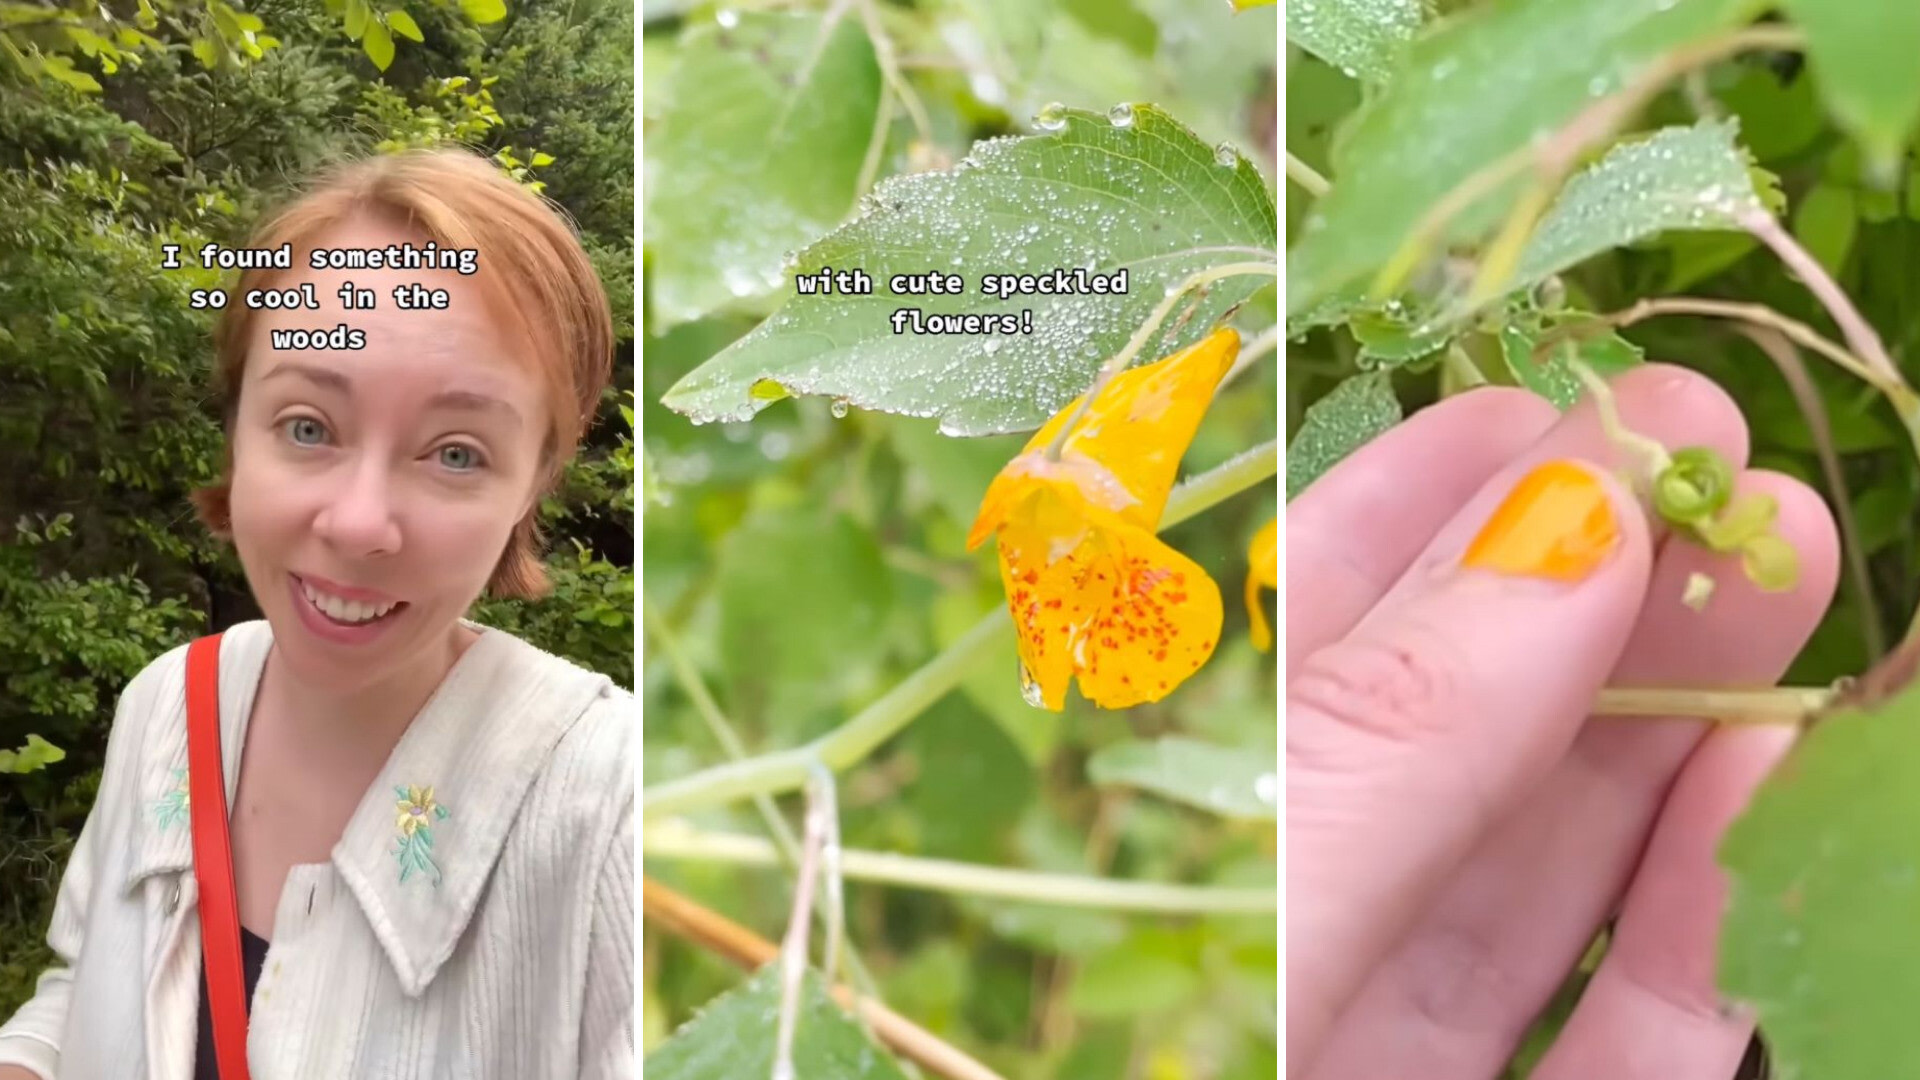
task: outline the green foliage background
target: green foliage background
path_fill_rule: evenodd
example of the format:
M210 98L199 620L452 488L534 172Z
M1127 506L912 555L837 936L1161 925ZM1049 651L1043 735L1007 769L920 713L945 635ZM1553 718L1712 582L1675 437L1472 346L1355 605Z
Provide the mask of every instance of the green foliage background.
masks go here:
M645 589L753 755L819 737L890 688L1004 602L992 544L969 554L963 543L988 483L1028 436L945 437L934 420L836 407L819 396L779 401L750 421L694 425L659 401L683 377L742 338L794 291L778 264L780 247L803 249L856 212L857 189L796 191L796 175L853 177L865 151L878 75L844 37L863 38L856 4L831 53L845 78L824 76L791 122L829 125L851 99L870 103L861 136L767 150L782 168L726 174L713 163L751 154L733 111L760 108L750 77L712 60L715 29L736 16L709 5L648 4L645 27L648 296L643 380ZM1102 747L1169 734L1202 739L1271 766L1276 754L1275 661L1250 646L1241 594L1248 542L1278 503L1270 488L1242 495L1165 535L1219 582L1226 614L1219 652L1199 674L1158 705L1107 713L1071 695L1064 715L1022 703L1012 640L895 738L837 780L845 846L1068 874L1274 888L1273 822L1227 820L1152 794L1092 782L1088 762ZM1015 1080L1266 1078L1277 1074L1275 929L1271 917L1152 917L1004 902L848 881L848 931L891 1007ZM1226 3L922 0L870 6L924 110L931 139L896 106L877 177L952 167L979 139L1034 132L1033 115L1054 100L1104 118L1115 102L1155 102L1211 146L1232 141L1276 190L1275 11L1235 15ZM710 1005L744 976L711 954L651 925L646 936L644 1052L685 1064L734 1023L744 1007ZM669 782L726 760L657 642L649 639L643 675L646 784ZM793 898L790 872L654 857L645 872L767 938L780 937ZM1276 371L1270 354L1215 401L1181 470L1194 475L1276 435ZM755 228L788 228L767 276L725 273L755 260L741 236ZM764 824L747 804L693 815L702 827L764 836ZM680 214L688 181L674 170L707 170L713 204ZM984 263L967 250L966 274L1019 270L1016 247ZM670 1034L707 1008L727 1010L717 1019L660 1052ZM805 93L784 82L777 44L765 92ZM1275 293L1268 285L1247 307L1272 323ZM800 799L785 798L780 809L798 829ZM743 7L737 40L761 32ZM758 1047L730 1058L742 1076ZM770 1011L750 1037L770 1040ZM789 219L822 204L825 220Z
M61 7L64 29L21 25L19 4L0 14L6 56L33 57L35 65L0 64L0 368L0 749L21 747L37 734L67 752L63 761L0 781L0 1017L25 1000L48 957L42 942L61 868L92 802L115 700L128 678L163 651L196 635L256 616L236 560L193 522L186 492L216 476L220 438L210 387L210 316L186 309L188 290L220 283L191 271L160 269L162 243L240 245L256 215L316 166L338 157L454 139L487 151L575 218L612 301L620 339L616 388L563 490L543 507L556 595L541 604L482 602L474 616L633 685L633 462L624 388L633 386L633 7L616 1L414 4L421 44L402 40L389 57L367 35L364 3L264 0L249 7L275 41L263 50L219 0L162 0L147 46L105 57L86 35L133 27L130 10L105 27L96 13L133 5Z

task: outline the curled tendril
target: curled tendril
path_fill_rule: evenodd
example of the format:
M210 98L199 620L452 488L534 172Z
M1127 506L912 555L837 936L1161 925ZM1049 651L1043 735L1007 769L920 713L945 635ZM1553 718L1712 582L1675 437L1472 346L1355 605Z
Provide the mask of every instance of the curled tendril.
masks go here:
M1653 487L1653 507L1666 520L1679 525L1694 524L1718 512L1727 505L1732 493L1734 475L1731 465L1713 449L1705 447L1689 447L1674 451L1668 464L1655 479Z
M1773 531L1779 510L1777 501L1769 494L1733 494L1734 471L1724 457L1708 447L1689 447L1674 451L1666 465L1653 477L1652 502L1657 514L1712 552L1740 554L1745 575L1764 591L1780 591L1792 588L1798 579L1798 557L1793 547ZM1703 606L1710 592L1690 585L1687 599L1690 606Z

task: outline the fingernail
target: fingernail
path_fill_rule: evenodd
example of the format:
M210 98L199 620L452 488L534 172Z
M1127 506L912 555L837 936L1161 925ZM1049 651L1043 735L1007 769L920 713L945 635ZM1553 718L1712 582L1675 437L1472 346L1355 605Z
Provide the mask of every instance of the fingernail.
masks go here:
M1510 574L1573 582L1586 578L1603 562L1618 542L1619 532L1611 499L1597 475L1566 460L1541 464L1524 477L1493 514L1461 558L1462 565Z

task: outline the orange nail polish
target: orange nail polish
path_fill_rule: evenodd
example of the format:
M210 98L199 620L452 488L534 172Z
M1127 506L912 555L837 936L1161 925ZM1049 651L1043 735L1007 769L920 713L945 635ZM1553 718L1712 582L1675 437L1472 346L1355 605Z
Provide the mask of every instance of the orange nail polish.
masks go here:
M1535 468L1522 479L1494 513L1462 557L1462 565L1518 575L1573 582L1585 578L1606 558L1618 541L1619 533L1612 503L1599 479L1587 470L1567 461L1553 461Z

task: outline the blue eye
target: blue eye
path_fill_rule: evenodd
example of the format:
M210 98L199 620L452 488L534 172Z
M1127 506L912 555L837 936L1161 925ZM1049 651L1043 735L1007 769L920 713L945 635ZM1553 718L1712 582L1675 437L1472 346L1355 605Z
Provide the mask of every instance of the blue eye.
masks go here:
M283 423L283 427L289 437L296 445L309 446L317 446L325 443L328 434L325 425L312 417L294 417Z
M481 467L480 455L474 448L460 444L450 444L439 449L440 463L448 469L458 472L472 471Z

